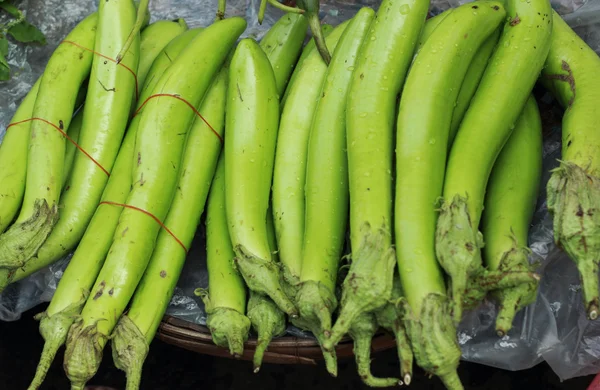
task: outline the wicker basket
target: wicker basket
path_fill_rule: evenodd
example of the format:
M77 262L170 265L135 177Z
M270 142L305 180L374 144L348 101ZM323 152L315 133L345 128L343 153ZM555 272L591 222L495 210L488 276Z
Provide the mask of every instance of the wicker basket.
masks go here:
M230 354L228 349L216 346L213 342L208 328L170 316L165 316L158 331L157 336L160 340L172 345L202 354L219 357L234 358ZM263 361L267 363L316 365L318 361L323 359L322 352L316 340L309 338L301 338L288 336L273 339L264 355ZM395 339L387 333L379 333L372 339L372 352L375 353L396 347ZM338 359L353 357L353 341L345 336L336 347L336 352ZM256 344L256 339L249 339L245 344L244 352L240 359L251 361L253 357Z

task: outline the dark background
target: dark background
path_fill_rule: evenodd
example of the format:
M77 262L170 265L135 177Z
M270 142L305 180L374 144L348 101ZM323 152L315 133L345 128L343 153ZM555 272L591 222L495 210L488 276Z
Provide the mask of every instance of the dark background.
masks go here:
M231 389L244 389L279 390L290 389L331 390L368 389L361 382L356 372L353 359L340 360L338 378L331 378L323 367L264 364L260 374L252 374L252 363L200 355L154 340L145 366L141 390ZM33 319L33 315L44 310L46 305L42 305L24 314L21 320L8 323L0 321L0 390L25 390L34 374L43 343L38 331L38 323ZM561 383L558 378L545 363L528 370L516 372L500 370L478 364L462 362L459 368L459 374L466 389L567 389L571 390L586 389L592 380L592 376L575 378ZM104 353L104 361L98 373L88 385L107 386L120 390L125 389L125 378L123 373L114 368L108 346ZM375 374L389 376L398 375L397 357L395 349L374 355L373 370ZM69 383L62 369L62 349L51 369L41 390L59 390L69 389ZM421 370L415 367L411 389L445 389L437 378L427 378Z

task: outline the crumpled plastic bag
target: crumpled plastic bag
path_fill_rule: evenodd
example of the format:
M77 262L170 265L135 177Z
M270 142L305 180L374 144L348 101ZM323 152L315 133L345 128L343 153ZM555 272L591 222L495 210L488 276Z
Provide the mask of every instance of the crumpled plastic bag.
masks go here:
M486 300L477 309L467 313L458 330L458 337L465 360L509 370L527 369L545 360L562 380L600 372L600 321L587 320L582 302L580 280L574 263L554 245L552 237L552 222L547 210L544 192L542 191L530 233L530 246L541 265L542 278L537 301L517 315L513 328L506 337L498 338L494 329L496 310L494 303ZM80 20L97 9L97 0L25 0L20 3L29 20L41 29L49 41L46 46L16 46L10 42L9 63L13 72L11 80L0 84L0 142L11 118L22 99L42 72L49 57L60 41ZM0 320L11 321L19 319L22 313L41 303L50 300L71 256L62 260L7 288L0 296ZM167 313L188 321L204 324L206 317L203 303L193 294L196 287L207 287L204 223L199 228L185 267ZM594 50L600 54L600 0L552 0L552 5ZM217 0L153 0L151 4L152 20L184 18L190 27L205 26L214 20ZM549 176L549 170L555 167L560 156L560 127L562 112L547 94L538 100L543 116L545 137L544 148L544 188ZM260 39L272 24L283 14L269 6L263 25L259 25L256 20L259 0L228 0L227 5L227 16L239 15L247 19L248 27L244 35ZM361 6L377 7L380 0L335 0L322 2L321 17L323 22L336 25L354 15ZM467 2L463 0L433 0L429 14L434 15L450 7ZM287 332L302 337L312 337L290 326Z

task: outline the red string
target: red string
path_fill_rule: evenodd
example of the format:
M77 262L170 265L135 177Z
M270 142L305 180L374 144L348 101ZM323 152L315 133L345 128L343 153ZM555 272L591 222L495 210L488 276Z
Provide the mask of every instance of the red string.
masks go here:
M155 94L148 97L140 106L135 112L134 117L139 114L142 109L151 99L159 97L170 97L174 98L183 102L190 107L193 111L210 129L219 139L222 145L223 143L223 138L210 124L200 113L193 105L183 98L178 95L174 94L161 93L159 94Z
M9 124L6 129L7 130L12 127L20 124L32 121L40 121L47 124L51 126L63 135L67 139L80 151L84 154L95 164L108 176L110 176L110 173L96 160L88 153L76 142L68 136L66 132L58 126L47 120L40 118L35 117L32 118L13 123Z
M188 253L188 250L181 240L176 237L174 233L155 216L149 212L135 206L109 201L103 201L98 205L106 204L108 205L119 206L135 210L141 212L146 215L152 218L170 235L174 238L177 243L183 248L186 254Z
M138 81L136 73L122 62L117 64L116 60L107 56L85 47L75 42L67 40L64 40L60 43L68 43L99 56L112 62L128 70L132 75L134 77L135 85L136 100L139 98Z

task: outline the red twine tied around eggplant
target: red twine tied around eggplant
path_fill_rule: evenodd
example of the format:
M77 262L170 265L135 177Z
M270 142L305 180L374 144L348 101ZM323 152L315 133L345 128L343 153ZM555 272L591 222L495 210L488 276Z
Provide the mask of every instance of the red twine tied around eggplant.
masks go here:
M49 125L55 129L64 137L68 140L81 152L85 155L96 165L108 176L111 174L95 159L87 152L76 142L71 138L67 134L62 128L47 120L42 118L33 117L28 119L13 123L9 124L6 130L10 129L11 127L19 125L28 122L35 121L39 121Z
M137 76L135 72L130 68L122 62L117 64L116 60L93 50L85 47L75 42L67 40L62 40L61 44L65 43L70 44L87 51L99 56L100 57L110 61L120 66L121 66L131 73L134 79L135 84L136 102L139 97L139 89Z
M180 96L175 94L159 93L161 94L155 94L148 97L140 106L135 112L134 117L138 115L145 105L152 99L159 97L169 97L174 98L184 103L191 109L192 109L196 116L198 116L209 128L218 138L222 145L224 141L222 137L211 125L192 104Z
M119 206L130 209L138 211L150 217L156 221L160 226L163 229L170 235L171 235L176 242L182 247L186 254L188 253L188 249L178 237L176 237L174 233L158 218L151 213L145 210L135 206L109 201L102 201L99 205L105 204L108 205Z

